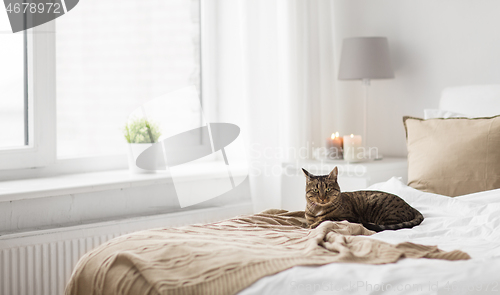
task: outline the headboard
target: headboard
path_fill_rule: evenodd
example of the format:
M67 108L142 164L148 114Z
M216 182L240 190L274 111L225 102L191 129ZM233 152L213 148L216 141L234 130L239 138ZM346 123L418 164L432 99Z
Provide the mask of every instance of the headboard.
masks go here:
M498 115L500 114L500 84L494 84L492 85L477 85L454 87L445 88L442 93L439 106L439 109L462 114L473 117L486 117Z

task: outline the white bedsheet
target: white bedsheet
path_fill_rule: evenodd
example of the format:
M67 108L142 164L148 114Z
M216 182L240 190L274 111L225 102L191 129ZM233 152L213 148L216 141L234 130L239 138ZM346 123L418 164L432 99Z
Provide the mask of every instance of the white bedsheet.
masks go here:
M238 294L240 295L261 294L397 294L500 294L500 190L494 190L453 198L418 191L407 186L397 179L393 178L386 182L373 185L369 189L385 191L398 195L422 213L425 218L422 224L412 229L405 229L394 231L384 231L370 237L392 243L407 241L428 245L436 245L443 250L459 249L468 253L473 259L466 261L448 261L425 259L403 259L394 264L380 265L346 264L331 264L319 267L295 267L272 276L264 277Z

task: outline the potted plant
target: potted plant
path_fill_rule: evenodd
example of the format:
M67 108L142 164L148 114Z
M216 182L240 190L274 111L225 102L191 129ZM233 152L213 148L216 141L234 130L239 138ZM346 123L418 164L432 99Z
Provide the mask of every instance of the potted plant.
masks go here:
M124 129L124 136L128 143L128 159L130 171L134 173L154 173L154 170L147 170L139 168L136 163L137 158L142 152L156 143L161 135L158 125L144 118L133 118L129 120ZM147 166L155 166L153 162L157 159L153 156L146 159L148 161L152 161L151 165Z

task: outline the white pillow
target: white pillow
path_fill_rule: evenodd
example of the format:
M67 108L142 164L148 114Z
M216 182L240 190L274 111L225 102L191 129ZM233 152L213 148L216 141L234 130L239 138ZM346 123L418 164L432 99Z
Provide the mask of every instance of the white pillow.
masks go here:
M436 109L424 109L424 119L444 118L459 118L457 117L465 118L469 118L471 117L463 114L462 114L444 110Z

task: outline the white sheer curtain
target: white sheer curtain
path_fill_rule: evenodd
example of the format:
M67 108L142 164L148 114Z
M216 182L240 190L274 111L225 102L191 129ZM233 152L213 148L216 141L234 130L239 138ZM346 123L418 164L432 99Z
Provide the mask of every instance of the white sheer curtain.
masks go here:
M232 104L231 112L238 110L242 113L236 118L248 143L251 161L250 178L251 190L255 211L261 211L268 208L279 208L281 204L281 163L309 158L313 147L322 147L334 126L334 69L332 1L328 0L239 0L237 6L238 12L238 24L234 24L235 28L221 27L223 31L232 29L232 36L239 36L239 44L224 43L237 49L231 52L239 56L239 60L226 67L233 69L226 79L219 77L220 85L221 103ZM239 93L226 91L232 78L238 85L236 75L241 81ZM219 59L231 59L230 54L220 54ZM229 1L221 1L222 6L233 5ZM221 52L226 52L228 48L221 48ZM224 38L223 32L218 38Z

